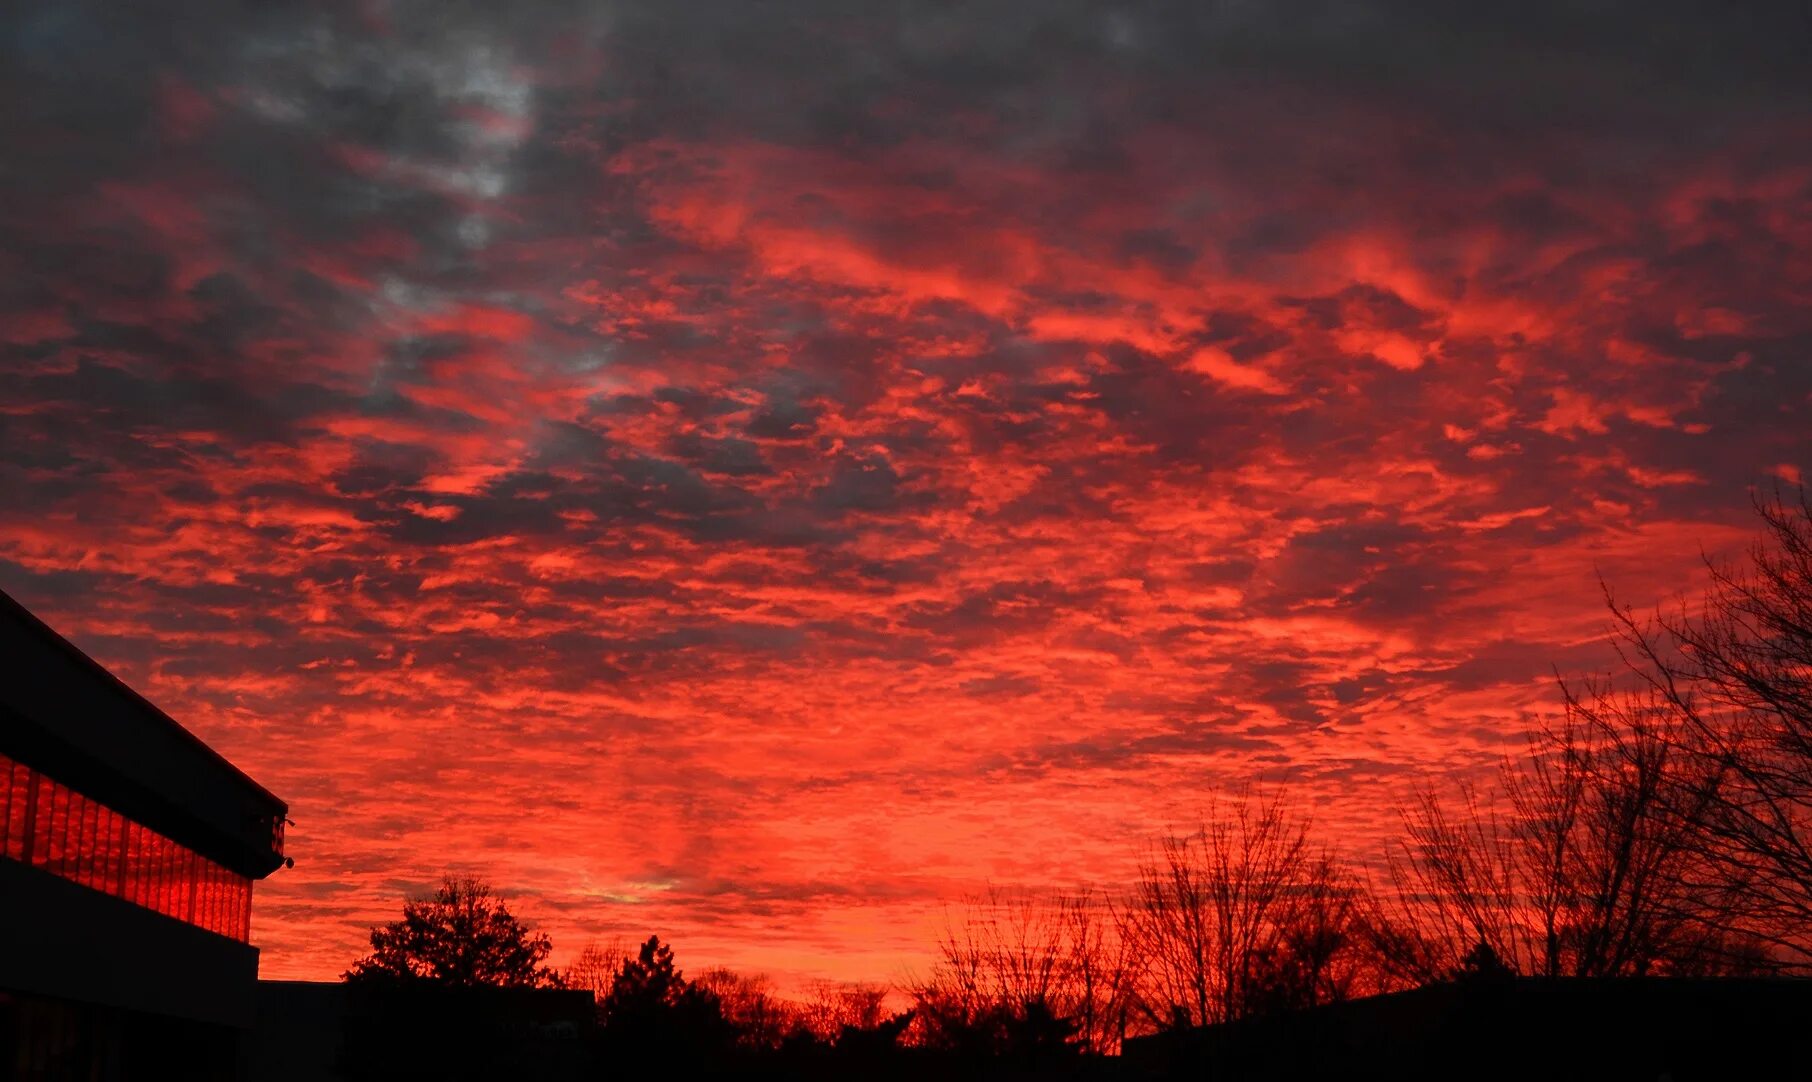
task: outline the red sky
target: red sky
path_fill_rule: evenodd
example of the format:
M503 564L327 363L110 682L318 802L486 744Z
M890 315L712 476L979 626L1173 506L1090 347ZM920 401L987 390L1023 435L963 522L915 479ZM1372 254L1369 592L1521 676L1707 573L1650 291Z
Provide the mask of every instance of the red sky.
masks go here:
M291 803L293 868L260 885L253 924L266 976L332 978L361 950L365 929L447 870L485 873L570 956L588 940L662 934L686 964L883 980L922 962L942 905L986 885L1122 884L1149 838L1250 779L1288 780L1331 837L1372 857L1408 792L1484 770L1554 698L1552 676L1605 670L1600 575L1638 604L1689 588L1700 550L1732 552L1750 535L1749 492L1812 468L1812 118L1794 14L1732 18L1687 4L1520 11L1515 22L1385 5L888 7L885 17L830 5L536 8L396 3L232 15L202 2L151 17L66 2L27 5L0 32L0 370L0 584Z

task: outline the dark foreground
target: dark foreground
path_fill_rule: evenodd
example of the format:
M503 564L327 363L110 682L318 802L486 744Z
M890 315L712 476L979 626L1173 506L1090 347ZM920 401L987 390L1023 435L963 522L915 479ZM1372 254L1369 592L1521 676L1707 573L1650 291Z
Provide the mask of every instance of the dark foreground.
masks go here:
M589 994L392 996L347 993L343 985L272 985L260 1007L261 1023L244 1072L252 1082L383 1079L513 1079L525 1082L663 1076L761 1080L1033 1080L1125 1082L1144 1080L1477 1079L1710 1080L1779 1076L1807 1068L1802 1038L1812 1014L1812 980L1571 980L1506 979L1437 985L1268 1019L1129 1039L1120 1057L1080 1057L1059 1044L1033 1045L1010 1057L899 1047L887 1033L849 1033L833 1044L799 1043L757 1052L686 1040L609 1041L592 1026Z

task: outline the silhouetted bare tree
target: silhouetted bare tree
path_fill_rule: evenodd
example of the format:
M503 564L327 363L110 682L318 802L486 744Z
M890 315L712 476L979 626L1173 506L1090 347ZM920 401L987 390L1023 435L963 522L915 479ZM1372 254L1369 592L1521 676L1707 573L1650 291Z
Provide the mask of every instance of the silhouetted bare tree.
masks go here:
M963 919L947 923L932 976L911 988L915 1006L914 1037L920 1044L978 1058L1006 1054L1015 1038L1064 1044L1071 1034L1058 1028L1061 1017L1054 1006L1063 981L1065 927L1061 907L1031 895L991 888L985 897L966 901ZM1048 1023L1040 1033L1016 1033L1013 1027L1029 1022Z
M1135 965L1130 942L1121 932L1121 913L1107 894L1087 888L1061 901L1065 932L1065 990L1062 1001L1077 1027L1076 1040L1083 1053L1102 1055L1118 1054L1128 1029L1137 989Z
M588 943L561 975L565 987L591 992L601 1017L605 1002L617 979L632 957L619 940L612 940L604 944Z
M736 1044L756 1051L777 1049L795 1030L805 1027L800 1007L775 994L770 978L759 974L741 974L724 967L714 967L701 972L693 979L696 985L716 999L724 1020L734 1029Z
M846 1030L863 1031L873 1030L889 1017L887 1010L888 991L886 987L872 984L819 981L810 986L808 997L800 1006L803 1024L811 1035L825 1044L834 1044Z
M1424 981L1459 972L1463 956L1482 948L1515 973L1550 976L1629 976L1660 972L1702 952L1723 914L1717 893L1707 881L1707 814L1718 792L1719 772L1681 746L1686 735L1673 712L1649 694L1616 692L1601 684L1563 689L1563 713L1530 733L1526 755L1501 764L1499 801L1482 803L1473 789L1462 788L1456 817L1436 795L1425 793L1405 815L1408 843L1390 862L1398 904L1395 932L1379 941L1401 970Z
M370 935L372 953L357 961L344 975L345 980L360 982L418 980L453 986L560 987L560 975L543 964L551 949L550 939L525 927L485 882L476 878L447 876L431 896L406 901L401 919L374 928Z
M1367 942L1353 927L1361 910L1358 883L1339 870L1336 859L1310 846L1308 819L1287 810L1281 791L1267 802L1246 793L1232 809L1213 816L1193 835L1163 839L1154 860L1142 866L1134 895L1124 914L1123 933L1139 961L1140 1010L1150 1024L1163 1028L1237 1020L1254 1012L1327 1002L1348 995L1358 968L1350 960Z
M1748 933L1764 941L1779 964L1793 968L1812 968L1812 507L1803 488L1794 501L1777 494L1755 500L1763 531L1743 562L1706 561L1711 580L1695 613L1683 607L1645 620L1612 601L1630 667L1673 712L1692 737L1691 748L1710 759L1723 776L1708 823L1717 844L1709 848L1723 888L1739 901Z
M1256 952L1244 976L1243 1011L1246 1015L1278 1013L1342 1001L1358 995L1387 990L1390 986L1370 952L1371 942L1363 925L1371 905L1364 886L1330 853L1322 852L1300 869L1274 918L1270 942Z
M1515 885L1516 864L1510 841L1494 809L1483 808L1472 785L1459 786L1460 815L1449 815L1448 804L1427 791L1418 795L1416 806L1402 813L1408 841L1386 852L1394 905L1387 911L1381 909L1373 924L1374 946L1394 972L1411 984L1439 981L1455 972L1462 954L1481 944L1497 958L1507 949L1514 958L1526 956L1526 925L1518 916Z
M962 920L947 926L932 975L911 989L915 1004L914 1034L922 1044L976 1055L1051 1056L1062 1050L1097 1055L1117 1050L1124 1025L1131 984L1125 949L1108 899L1091 889L1066 898L992 889L984 897L967 902Z

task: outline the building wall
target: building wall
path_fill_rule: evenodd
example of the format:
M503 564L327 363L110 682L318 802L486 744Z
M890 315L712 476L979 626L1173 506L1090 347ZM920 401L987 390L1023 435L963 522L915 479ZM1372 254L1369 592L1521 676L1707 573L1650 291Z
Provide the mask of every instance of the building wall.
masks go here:
M596 1009L591 992L556 989L439 986L430 982L340 983L261 981L258 987L258 1021L246 1044L245 1082L493 1082L578 1082L602 1076L592 1057Z
M0 682L0 753L22 761L241 875L259 879L281 865L281 832L286 805L5 595L0 594L0 657L6 657L12 677Z
M287 809L279 800L4 594L0 594L0 654L8 663L0 684L0 1078L110 1082L159 1078L228 1082L238 1077L240 1048L255 1019L258 953L248 942L252 882L283 866L282 829Z
M9 859L245 943L249 938L251 879L231 871L33 768L0 754L0 859Z
M220 1025L40 997L26 997L0 992L0 1077L23 1082L137 1082L168 1079L183 1082L242 1082L237 1055L241 1032Z
M1122 1056L1126 1079L1207 1078L1222 1082L1279 1082L1358 1078L1411 1082L1563 1080L1637 1082L1806 1077L1803 1033L1812 1012L1812 979L1656 978L1513 978L1437 984L1278 1016L1129 1039Z
M253 1022L258 953L255 948L26 865L0 859L0 899L4 899L5 918L0 921L0 990L242 1028Z

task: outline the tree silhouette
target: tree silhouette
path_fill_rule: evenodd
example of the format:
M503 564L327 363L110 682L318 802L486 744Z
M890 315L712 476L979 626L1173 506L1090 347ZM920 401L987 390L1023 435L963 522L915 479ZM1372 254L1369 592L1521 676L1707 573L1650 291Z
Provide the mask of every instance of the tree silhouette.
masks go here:
M1706 562L1711 579L1696 613L1685 606L1644 619L1611 602L1628 668L1644 682L1647 691L1666 704L1693 739L1682 743L1719 771L1723 784L1718 788L1706 823L1717 844L1708 848L1724 889L1734 897L1751 943L1761 941L1785 968L1812 969L1812 780L1812 506L1803 487L1794 502L1778 494L1754 500L1763 531L1743 563Z
M1480 940L1466 953L1452 972L1452 979L1463 982L1488 982L1508 980L1515 976L1514 972L1499 956L1489 943Z
M656 935L641 945L637 957L625 960L613 981L605 1005L606 1019L625 1019L632 1015L642 1015L669 1008L678 1004L688 989L682 974L676 968L671 947L661 943Z
M561 974L562 982L566 988L592 992L599 1019L602 1019L604 1006L618 976L632 959L617 939L605 944L588 943L574 960Z
M949 924L938 946L940 957L930 976L909 989L915 1000L915 1037L927 1047L1038 1059L1062 1052L1102 1053L1117 1048L1121 1020L1126 1013L1132 978L1124 940L1116 933L1110 901L1091 890L1072 896L1041 896L991 887L983 897L968 900L963 921Z
M722 966L705 970L692 980L694 985L714 998L724 1019L734 1032L737 1045L746 1049L764 1051L779 1048L791 1032L805 1025L800 1007L783 999L774 992L771 982L764 974L741 974Z
M408 899L400 919L374 928L370 935L371 953L353 964L343 977L352 982L423 981L445 986L559 987L559 975L542 964L552 949L550 939L525 927L484 881L471 877L447 876L431 897Z
M1194 835L1164 838L1154 860L1142 865L1121 933L1130 941L1142 973L1139 1009L1152 1027L1174 1028L1234 1021L1286 1005L1309 1006L1349 998L1358 979L1360 938L1353 933L1362 907L1360 885L1343 872L1334 855L1311 846L1308 818L1287 806L1281 792L1265 801L1247 792L1228 813L1210 817Z
M710 991L690 981L676 968L672 949L653 935L640 946L636 957L626 960L617 974L601 1010L606 1045L618 1061L633 1065L656 1057L692 1060L725 1054L737 1036L726 1021L720 1003Z
M1411 932L1402 941L1431 948L1416 955L1425 981L1458 968L1457 951L1486 944L1497 962L1517 973L1550 977L1640 976L1674 971L1680 960L1703 956L1711 935L1729 917L1727 895L1708 886L1709 810L1720 788L1720 770L1684 746L1693 733L1651 691L1619 692L1599 682L1564 687L1564 713L1531 729L1526 754L1502 763L1496 799L1482 804L1474 790L1462 787L1459 815L1429 792L1404 816L1409 842L1391 857L1401 920Z
M886 1009L887 989L881 985L819 981L812 988L812 995L800 1006L802 1027L814 1038L827 1045L837 1043L847 1031L863 1032L875 1030L890 1018Z

